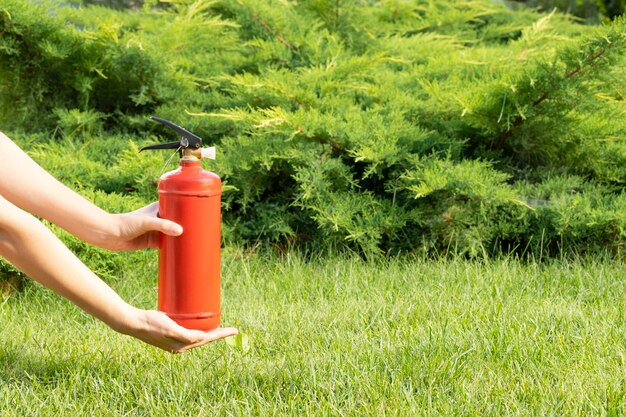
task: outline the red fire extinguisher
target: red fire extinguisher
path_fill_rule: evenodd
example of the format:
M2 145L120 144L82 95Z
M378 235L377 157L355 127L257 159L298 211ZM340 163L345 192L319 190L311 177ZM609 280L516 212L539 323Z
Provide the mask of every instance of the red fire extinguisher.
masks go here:
M174 237L161 234L159 244L158 303L158 308L183 327L207 331L218 327L220 320L220 232L221 180L216 174L203 169L200 162L202 158L215 159L215 148L202 148L202 138L167 120L152 116L151 118L171 128L181 136L179 141L145 146L140 150L163 149L178 149L181 157L179 168L164 174L160 177L158 188L159 200L159 217L170 220L181 225L183 229L182 235Z

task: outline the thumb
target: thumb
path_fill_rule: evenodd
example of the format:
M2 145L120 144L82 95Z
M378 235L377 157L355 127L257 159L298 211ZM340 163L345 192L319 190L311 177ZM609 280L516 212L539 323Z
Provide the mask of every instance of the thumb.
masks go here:
M183 228L178 224L169 220L159 218L149 217L146 222L147 230L153 230L158 231L170 236L180 236L183 232Z

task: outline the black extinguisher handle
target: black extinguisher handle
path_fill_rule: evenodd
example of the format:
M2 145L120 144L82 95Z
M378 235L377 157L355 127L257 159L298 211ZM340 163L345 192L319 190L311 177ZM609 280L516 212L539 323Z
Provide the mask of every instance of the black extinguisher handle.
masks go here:
M198 136L179 126L170 121L154 116L150 116L151 119L161 123L169 127L179 134L182 138L178 141L159 144L149 145L141 148L140 151L146 150L163 149L170 149L187 148L198 149L202 147L202 139Z

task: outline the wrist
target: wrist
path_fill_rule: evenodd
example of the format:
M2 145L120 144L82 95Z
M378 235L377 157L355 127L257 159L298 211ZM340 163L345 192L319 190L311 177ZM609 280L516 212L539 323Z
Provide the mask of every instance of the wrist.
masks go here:
M107 324L115 331L127 335L132 335L142 328L142 320L143 310L137 308L129 304L125 303L116 313Z
M94 224L88 233L84 240L93 245L105 248L110 248L113 242L116 242L119 238L121 234L121 223L119 215L113 214L103 211L94 220Z

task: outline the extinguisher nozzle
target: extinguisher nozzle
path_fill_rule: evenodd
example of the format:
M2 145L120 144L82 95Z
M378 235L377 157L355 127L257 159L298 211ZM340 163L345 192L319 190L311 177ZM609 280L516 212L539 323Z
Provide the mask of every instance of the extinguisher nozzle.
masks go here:
M206 158L214 160L216 157L216 148L214 147L209 147L207 148L202 148L201 153L202 158Z

